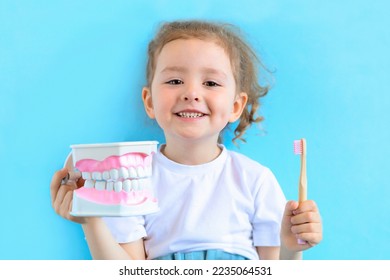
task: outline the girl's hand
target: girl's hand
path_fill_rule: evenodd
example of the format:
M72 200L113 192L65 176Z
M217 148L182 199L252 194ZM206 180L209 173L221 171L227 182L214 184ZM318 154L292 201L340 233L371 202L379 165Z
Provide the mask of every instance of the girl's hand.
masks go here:
M286 205L282 222L281 235L281 241L283 246L290 251L297 252L305 250L318 244L322 239L322 224L319 211L315 202L310 199L299 204L295 201L289 201ZM299 244L298 239L305 241L305 244Z
M52 178L51 184L50 186L51 202L54 209L57 214L66 219L74 222L82 224L86 222L86 218L80 217L75 217L70 215L71 207L72 207L73 193L74 190L80 187L84 184L83 179L80 179L76 182L69 181L64 185L61 184L62 179L67 176L68 172L67 168L63 168L55 173Z

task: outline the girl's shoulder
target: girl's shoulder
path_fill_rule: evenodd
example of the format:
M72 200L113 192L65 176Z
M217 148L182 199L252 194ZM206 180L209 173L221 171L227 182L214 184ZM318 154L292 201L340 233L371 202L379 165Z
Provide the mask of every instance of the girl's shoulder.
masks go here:
M250 158L250 157L238 152L227 150L229 161L230 159L231 163L235 168L236 169L241 170L246 173L254 173L260 175L264 175L270 173L272 173L269 168L254 160Z
M280 189L278 182L273 172L267 167L245 155L237 152L232 151L228 151L228 163L230 171L234 174L235 179L241 182L250 189L252 193L257 193L261 189L274 189L272 190Z

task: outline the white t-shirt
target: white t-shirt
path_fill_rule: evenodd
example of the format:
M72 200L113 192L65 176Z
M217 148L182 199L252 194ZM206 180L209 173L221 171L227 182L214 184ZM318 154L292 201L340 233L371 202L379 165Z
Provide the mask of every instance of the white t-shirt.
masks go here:
M275 177L269 169L241 154L229 151L221 145L223 149L221 154L213 161L202 165L189 166L176 163L165 157L160 151L154 155L152 181L161 211L147 216L104 218L115 239L120 243L125 243L144 238L145 248L148 260L176 252L187 252L212 249L218 249L229 253L238 254L251 259L259 259L255 246L280 246L280 225L286 201L285 197Z

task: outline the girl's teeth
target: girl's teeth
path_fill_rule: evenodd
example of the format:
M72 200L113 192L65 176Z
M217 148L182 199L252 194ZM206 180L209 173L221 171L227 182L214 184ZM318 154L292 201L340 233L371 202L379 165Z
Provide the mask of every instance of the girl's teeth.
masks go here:
M188 118L194 118L201 117L205 114L200 113L190 112L180 112L177 114L181 117Z

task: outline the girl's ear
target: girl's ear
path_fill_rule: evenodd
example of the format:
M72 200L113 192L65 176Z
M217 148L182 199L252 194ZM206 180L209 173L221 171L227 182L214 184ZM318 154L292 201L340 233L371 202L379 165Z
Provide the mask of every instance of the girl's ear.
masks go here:
M150 88L146 87L143 87L142 92L142 98L144 105L145 110L147 114L151 119L155 119L154 109L153 106L152 97L151 93Z
M231 116L229 120L230 123L232 123L239 119L246 105L248 98L248 97L247 93L243 92L242 92L237 95L233 104Z

